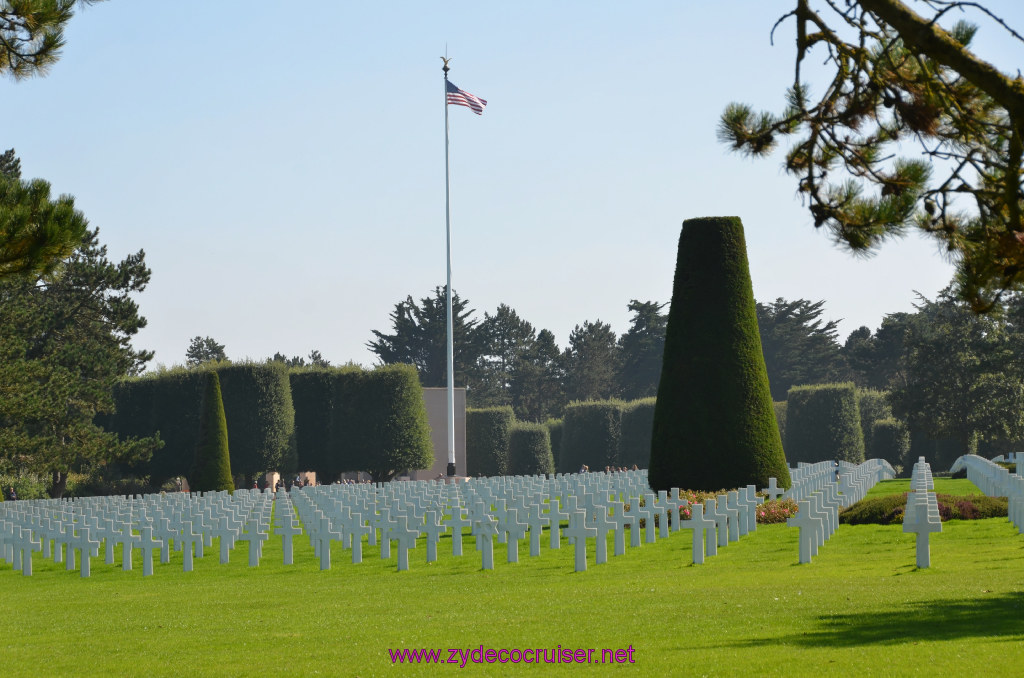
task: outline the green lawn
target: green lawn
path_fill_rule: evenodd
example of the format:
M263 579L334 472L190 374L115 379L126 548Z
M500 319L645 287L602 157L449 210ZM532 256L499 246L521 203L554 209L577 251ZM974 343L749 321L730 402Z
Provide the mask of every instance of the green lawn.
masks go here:
M573 551L565 546L530 559L526 543L520 546L520 564L506 565L504 546L495 545L495 571L484 572L469 537L463 558L450 556L450 539L443 540L441 561L427 566L422 540L410 557L411 571L395 572L395 556L382 562L375 547L365 547L363 564L353 565L337 543L332 550L333 569L320 572L305 538L296 542L295 567L282 566L280 538L268 541L260 568L249 568L244 544L224 567L210 549L192 573L182 573L180 553L144 579L138 554L132 573L93 559L93 576L87 580L35 554L35 575L26 579L5 564L0 573L0 664L4 676L79 675L426 675L504 675L528 671L538 675L614 675L624 671L651 675L722 676L741 675L860 676L946 675L966 670L987 675L1018 675L1024 660L1024 539L1004 518L970 522L950 521L932 540L932 568L916 571L913 538L896 526L842 526L810 565L798 565L797 530L774 524L722 549L702 566L691 566L689 531L593 565L584 573L572 573ZM387 649L450 648L558 648L634 648L635 664L612 665L544 664L392 665Z
M979 495L984 493L968 479L956 479L945 477L938 477L933 479L935 493L962 496L975 494ZM873 497L904 493L910 491L910 478L883 480L878 483L867 493L865 497Z

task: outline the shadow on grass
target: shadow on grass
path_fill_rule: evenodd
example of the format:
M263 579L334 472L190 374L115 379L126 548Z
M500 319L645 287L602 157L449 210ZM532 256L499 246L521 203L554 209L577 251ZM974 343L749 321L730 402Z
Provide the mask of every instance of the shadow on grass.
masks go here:
M826 646L851 647L866 645L885 645L924 641L940 641L976 637L1002 638L1008 640L1024 637L1024 593L1016 592L1000 595L980 594L978 598L905 604L892 611L826 615L818 617L819 629L800 633L770 638L749 640L740 645L760 645L785 643L815 647Z

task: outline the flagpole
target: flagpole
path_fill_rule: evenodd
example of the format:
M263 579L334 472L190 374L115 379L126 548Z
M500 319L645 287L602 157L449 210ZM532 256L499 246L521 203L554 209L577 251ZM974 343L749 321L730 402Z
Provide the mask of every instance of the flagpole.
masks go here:
M455 452L454 396L453 375L453 322L452 299L451 270L451 240L449 174L449 142L447 88L448 83L449 59L442 57L444 78L445 138L445 183L446 205L446 267L447 271L446 286L446 332L447 344L446 348L447 366L446 380L447 388L447 449L448 455L447 476L452 477L456 475Z

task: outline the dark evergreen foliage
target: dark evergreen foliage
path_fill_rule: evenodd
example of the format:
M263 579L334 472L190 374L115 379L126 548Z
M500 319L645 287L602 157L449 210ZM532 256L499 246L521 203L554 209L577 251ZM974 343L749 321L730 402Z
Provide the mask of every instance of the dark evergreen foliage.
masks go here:
M900 422L892 418L887 418L874 421L867 456L871 458L884 459L894 466L903 467L907 465L907 458L910 448L910 438L905 426Z
M564 427L564 420L560 418L556 419L549 419L543 423L548 428L552 453L556 471L560 466L562 434Z
M334 405L333 372L329 370L292 371L289 375L295 421L297 468L315 471L321 480L329 480L337 477L344 469L336 463L335 455L331 454L331 418Z
M837 336L838 321L822 322L824 301L812 302L802 299L791 302L778 297L771 305L756 304L759 334L773 400L777 401L784 400L791 386L834 381L842 370L842 361Z
M344 383L356 386L343 394L336 392L335 396L342 412L352 413L349 425L344 427L350 437L335 441L335 445L342 443L349 447L348 460L354 462L354 470L367 471L375 482L387 482L406 470L429 468L433 463L433 450L422 389L415 368L409 365L389 365L362 373L356 379L346 378Z
M550 438L547 427L542 424L518 422L512 426L509 439L509 457L507 475L533 475L554 473L554 463L551 451Z
M642 302L633 298L627 308L634 314L629 328L619 339L620 364L619 389L623 398L634 399L653 397L657 394L658 381L660 380L667 315L660 311L667 304L650 301Z
M648 466L650 458L654 414L656 399L651 397L625 403L622 408L621 421L621 434L619 458L616 465L630 468L634 465L642 469Z
M218 376L216 372L210 371L205 374L205 390L202 402L199 426L198 444L195 453L193 469L189 476L189 485L193 491L234 491L234 484L232 479L227 425Z
M576 473L584 465L595 471L603 470L606 465L620 466L619 450L622 433L622 414L623 402L615 400L580 402L570 403L565 409L558 471L564 473Z
M515 418L511 406L493 408L467 409L466 417L467 475L499 476L508 473L510 437Z
M871 389L858 389L857 394L860 419L866 455L870 456L873 426L876 421L892 418L893 414L887 400L887 393Z
M786 450L790 463L805 462L809 463L837 459L860 464L864 459L864 443L857 400L857 390L852 382L838 384L824 384L792 387L789 393L787 409L787 429Z
M295 465L293 457L294 412L287 369L277 363L227 365L217 369L224 400L224 406L232 441L232 469L237 474L245 474L248 486L256 474L272 470L284 470Z
M564 361L566 372L566 394L570 400L584 401L609 398L617 395L619 388L617 383L619 354L616 336L609 325L598 320L594 322L586 321L581 325L576 325L569 338L569 346L564 353Z
M186 364L190 367L195 367L210 362L219 362L227 360L224 344L220 344L210 337L202 337L196 336L190 341L190 345L186 351Z
M738 487L753 483L763 488L773 475L784 487L791 483L774 412L760 341L742 225L737 217L691 219L684 223L679 242L676 271L666 333L665 352L654 419L649 476L651 487L659 491L677 487L712 491L724 487Z
M411 296L398 303L390 314L393 334L385 334L377 330L372 331L377 340L366 343L384 365L409 364L416 366L423 387L446 387L446 335L447 331L446 312L446 287L438 286L431 297L422 298L418 304ZM460 298L457 292L453 290L452 300L453 318L454 378L456 386L466 386L481 352L476 320L470 319L474 310L467 308L469 302Z
M775 415L781 438L784 442L786 439L787 411L787 401L777 401L773 403Z

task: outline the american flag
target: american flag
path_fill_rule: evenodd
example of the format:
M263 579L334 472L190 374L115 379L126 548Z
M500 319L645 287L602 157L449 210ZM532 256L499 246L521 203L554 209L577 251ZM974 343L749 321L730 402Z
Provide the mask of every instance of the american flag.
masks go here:
M485 106L487 105L487 101L474 95L460 89L451 82L446 80L447 104L453 104L465 106L473 110L476 114L481 115Z

